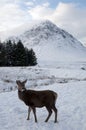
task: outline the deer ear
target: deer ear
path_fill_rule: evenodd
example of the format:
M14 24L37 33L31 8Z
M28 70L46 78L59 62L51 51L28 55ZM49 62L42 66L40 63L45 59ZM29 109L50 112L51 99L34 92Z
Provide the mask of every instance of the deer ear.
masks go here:
M20 81L16 80L16 84L18 84L18 82Z
M27 82L27 78L26 80L21 83L25 84Z
M18 80L16 80L17 85L19 83L21 82Z

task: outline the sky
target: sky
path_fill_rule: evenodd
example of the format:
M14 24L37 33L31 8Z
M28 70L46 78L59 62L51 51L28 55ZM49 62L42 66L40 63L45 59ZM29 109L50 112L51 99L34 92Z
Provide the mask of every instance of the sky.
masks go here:
M0 32L6 32L10 30L18 27L22 25L22 26L32 21L43 20L49 20L54 23L59 27L65 30L70 33L83 43L85 43L86 45L86 0L50 0L0 0Z

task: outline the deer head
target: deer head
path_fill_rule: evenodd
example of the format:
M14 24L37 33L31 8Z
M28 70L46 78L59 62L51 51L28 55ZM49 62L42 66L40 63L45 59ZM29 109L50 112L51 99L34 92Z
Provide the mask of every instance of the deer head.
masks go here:
M25 83L28 81L26 80L22 82L19 80L16 81L16 82L18 86L18 90L21 92L25 91L26 90L25 85Z

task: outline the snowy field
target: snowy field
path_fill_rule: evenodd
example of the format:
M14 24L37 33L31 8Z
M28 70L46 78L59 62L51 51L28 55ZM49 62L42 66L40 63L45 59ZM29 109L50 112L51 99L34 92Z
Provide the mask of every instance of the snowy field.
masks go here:
M39 67L41 66L31 67L20 67L14 68L15 67L6 68L8 67L2 68L4 67L0 68L0 130L86 130L86 63L59 63L55 66L46 66ZM38 123L35 123L33 115L31 112L31 116L29 121L26 120L27 116L27 107L23 102L18 99L16 84L16 82L14 82L18 79L22 80L27 79L28 81L26 84L27 89L41 90L48 89L56 91L58 94L58 98L56 104L57 109L58 107L58 123L54 123L54 112L52 115L48 123L43 122L46 118L48 113L47 112L45 108L37 108L37 113Z

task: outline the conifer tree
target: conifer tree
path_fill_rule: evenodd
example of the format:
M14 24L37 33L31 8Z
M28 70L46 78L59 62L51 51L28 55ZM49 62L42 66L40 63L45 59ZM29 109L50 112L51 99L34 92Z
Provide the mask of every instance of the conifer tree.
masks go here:
M12 53L12 57L11 55L12 59L11 58L12 62L11 60L12 63L12 66L16 66L17 64L17 46L15 42L14 42L12 46L13 46Z
M4 45L0 42L0 66L5 66L5 49Z
M33 49L32 49L28 51L28 57L29 65L32 66L36 65L37 63L37 59L35 55L35 51L34 53Z
M16 65L19 66L25 66L26 54L25 49L20 39L17 44L16 53L17 54L16 57Z
M6 65L8 66L12 66L12 49L13 49L11 40L10 40L6 42L5 45L6 58Z
M22 43L20 39L16 44L14 40L14 42L10 42L12 41L10 40L4 43L0 43L0 66L32 66L37 64L37 59L35 55L35 52L31 49L32 50L28 50L28 49L24 47L23 43Z

